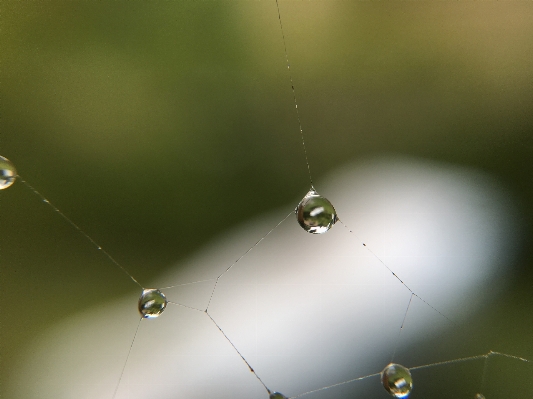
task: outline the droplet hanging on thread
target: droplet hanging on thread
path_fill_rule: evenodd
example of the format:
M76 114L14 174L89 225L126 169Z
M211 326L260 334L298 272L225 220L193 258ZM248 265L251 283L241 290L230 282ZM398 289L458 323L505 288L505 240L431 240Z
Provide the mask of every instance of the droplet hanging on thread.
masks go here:
M11 186L15 181L17 176L17 172L13 163L6 158L0 155L0 190L5 189Z
M160 291L156 289L144 289L139 299L138 305L138 309L140 313L143 318L154 318L159 317L166 308L167 302L165 295Z
M337 221L337 214L331 202L324 197L320 195L312 188L311 189L300 202L296 208L295 211L300 226L307 232L315 234L322 234L328 231Z
M281 393L277 392L274 392L270 394L269 399L287 399L287 397Z
M384 387L393 397L400 398L407 398L412 390L413 386L412 379L409 369L401 365L392 363L387 365L381 373L381 380Z

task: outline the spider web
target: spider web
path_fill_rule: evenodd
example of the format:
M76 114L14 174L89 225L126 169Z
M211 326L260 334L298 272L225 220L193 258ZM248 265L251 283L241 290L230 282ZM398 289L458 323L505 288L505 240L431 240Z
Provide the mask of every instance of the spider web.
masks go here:
M275 253L281 245L280 237L301 235L302 239L308 239L291 219L285 222L256 247L253 242L262 237L242 237L241 249L221 254L216 267L224 269L249 249L254 249L222 278L213 298L213 317L258 374L262 368L269 387L291 396L381 371L393 352L398 362L410 367L467 356L485 355L492 346L478 349L475 345L453 352L451 343L433 330L429 345L439 343L438 350L427 348L421 350L430 360L415 356L412 360L401 349L413 347L401 344L409 339L409 334L421 327L409 318L414 314L438 330L462 334L461 328L416 298L411 301L411 294L380 263L380 259L432 306L439 310L443 299L431 297L431 286L423 296L420 290L424 283L409 284L418 277L401 274L402 261L379 251L381 246L400 245L386 241L363 248L359 236L366 240L372 233L371 222L350 222L345 199L330 198L339 211L342 220L355 234L338 225L324 237L328 242L312 247L294 245L295 257L309 257L308 264L317 261L315 250L328 258L320 262L323 267L308 273L303 268L295 280L280 281L279 270L270 268L271 263L289 270L292 258ZM206 397L214 389L240 396L266 395L252 375L243 376L243 364L225 338L200 311L170 306L156 323L143 321L133 342L139 316L115 311L108 314L101 309L90 311L91 325L102 323L102 316L106 314L105 332L100 335L83 337L88 341L77 342L80 353L57 359L56 363L62 363L63 373L74 367L101 387L101 393L91 392L91 396L107 397L117 384L117 376L126 365L116 397L129 397L141 386L177 384L171 376L179 376L186 381L198 375L221 374L224 386L209 387L209 383L193 386L198 397ZM35 281L32 286L45 286L48 296L39 299L45 302L59 292L66 298L80 295L80 285L71 285L65 282L86 282L88 286L107 285L103 291L130 290L128 278L117 267L114 271L101 250L87 251L87 237L79 235L64 242L49 240L35 241L35 247L18 249L18 257L31 262L41 262L46 270L60 256L63 264L85 262L89 265L81 276L78 269L67 277L65 267L58 267L55 276L48 281ZM398 307L376 321L376 342L382 342L382 360L354 365L342 350L341 342L324 342L318 330L311 347L318 352L310 354L305 346L298 347L302 337L319 325L346 320L349 314L357 314L368 303L396 302ZM444 381L479 378L496 395L527 396L531 390L526 377L528 368L515 359L491 355L486 369L483 358L414 370L416 395L431 391L432 386L423 389L425 383L450 374ZM64 230L64 237L72 236L72 226L57 217L38 207L26 194L17 193L16 200L25 202L17 208L24 210L17 220L23 221L12 227L20 236L28 232L23 227L39 222L50 231ZM202 310L213 286L207 281L166 290L171 301ZM327 389L307 397L335 397L363 392L367 395L384 395L375 376ZM98 356L91 351L102 341L117 336L117 355ZM339 315L334 308L323 307L316 316L312 300L318 293L320 297L336 298L342 309ZM179 345L154 350L154 342L162 342L171 333L177 342L203 342L186 348ZM364 283L346 278L354 264L377 275L364 277ZM59 308L56 303L50 310L51 315L73 313L78 305L63 300ZM181 271L179 278L166 279L160 286L191 283L197 279L184 278L188 271ZM231 323L232 318L247 320L250 314L255 314L256 326L239 329L240 322ZM477 381L460 393L469 398L479 389ZM254 300L244 303L232 295L249 291ZM497 370L503 367L514 372L494 376L493 361ZM138 295L132 293L123 304L131 308ZM355 301L342 300L353 290L359 295ZM201 271L197 278L201 280L218 276ZM132 352L128 362L122 361L133 341ZM301 353L299 360L286 353L292 349ZM258 341L271 345L259 350L253 347ZM398 331L406 313L404 329L398 340ZM338 365L341 372L328 370L332 363ZM337 255L341 248L349 249L349 255ZM66 324L75 325L79 321L73 316ZM415 215L407 215L407 222L417 221ZM267 232L273 227L266 222L262 231ZM173 369L162 361L172 358ZM57 331L51 335L63 336L66 331ZM162 381L155 378L161 373L166 374ZM376 252L379 259L369 253L369 249ZM329 315L331 320L322 320L324 314ZM451 234L458 237L458 232L452 228ZM78 397L84 390L78 385ZM468 330L466 336L477 336ZM274 316L289 312L279 319ZM39 245L48 248L40 252ZM101 365L111 363L110 369ZM518 379L519 383L505 384Z
M141 397L156 393L163 397L179 392L204 398L216 392L237 397L265 395L264 389L247 369L242 360L250 366L268 389L282 391L291 397L324 397L362 393L371 397L380 397L383 393L376 373L392 359L413 366L413 375L431 379L440 374L456 379L480 380L464 389L460 383L446 392L467 397L468 390L477 392L488 375L489 364L501 362L497 357L523 364L513 367L521 374L526 374L529 361L504 354L473 353L476 344L461 345L446 343L446 334L457 334L461 312L455 312L456 322L434 307L435 300L446 310L459 306L460 286L441 289L448 301L430 294L436 278L446 288L450 281L469 279L470 271L456 271L446 280L441 276L396 264L395 276L377 255L370 252L371 244L362 245L354 236L354 232L339 224L324 236L314 236L303 233L291 213L268 230L260 240L232 262L219 263L217 257L207 256L214 263L205 268L205 259L193 260L187 271L161 278L161 282L178 281L170 286L162 287L171 302L160 319L140 321L134 310L135 295L79 318L74 317L48 334L43 342L58 348L58 359L37 359L36 365L48 364L57 376L76 374L80 379L95 374L87 397L108 396L115 385L117 397ZM413 271L427 282L413 287L429 286L430 302L410 290L396 276L402 268ZM419 331L424 333L422 344L439 345L437 352L410 353L420 344ZM408 259L423 258L426 264L438 267L441 254L431 257L419 254ZM77 383L68 386L66 398L74 394L83 397L84 391ZM251 236L247 228L232 239L240 244ZM413 397L424 395L434 387L421 383ZM411 249L402 247L382 259L406 258L400 252ZM217 376L214 383L199 384L203 376ZM116 266L118 280L131 281L126 274ZM215 278L204 279L205 270L220 278L213 292ZM252 223L254 230L261 230L269 224L261 221ZM495 392L519 392L496 385ZM58 345L64 336L73 338L70 344ZM470 256L454 256L453 261L462 263ZM345 221L354 217L346 208ZM105 265L111 262L104 252ZM521 386L527 393L530 387L526 384ZM79 331L87 331L85 336L79 337ZM91 243L100 255L98 244ZM82 231L81 241L88 241ZM467 241L468 231L461 238ZM273 382L282 389L272 388ZM204 312L209 302L209 314ZM94 366L108 363L104 368ZM133 335L130 341L124 335Z

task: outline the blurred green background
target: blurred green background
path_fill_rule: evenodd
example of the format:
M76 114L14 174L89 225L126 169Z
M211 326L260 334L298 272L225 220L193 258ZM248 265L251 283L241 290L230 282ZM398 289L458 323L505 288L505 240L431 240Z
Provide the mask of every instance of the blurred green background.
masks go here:
M309 186L275 1L157 1L151 2L1 1L1 103L0 154L14 162L20 175L51 201L143 283L183 259L220 234L251 217L302 198ZM279 1L291 69L313 177L318 184L327 173L348 162L380 156L405 155L449 163L485 171L501 182L513 195L526 228L519 246L512 286L504 300L486 307L466 328L488 345L497 341L499 351L533 358L532 237L533 205L533 2L429 2ZM1 329L2 387L24 344L37 338L48 326L79 311L136 289L116 268L20 182L0 194L2 304L6 305Z

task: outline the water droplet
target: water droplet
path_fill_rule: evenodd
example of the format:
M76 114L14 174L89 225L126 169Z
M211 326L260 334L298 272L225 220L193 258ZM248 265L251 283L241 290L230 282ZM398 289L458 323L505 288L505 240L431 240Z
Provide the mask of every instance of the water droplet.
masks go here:
M301 201L296 208L295 211L299 223L303 229L310 233L321 234L329 230L337 220L336 212L332 204L325 198L321 196L312 188Z
M277 392L275 392L270 394L269 399L287 399L287 397L281 393Z
M391 395L397 398L407 398L413 387L411 374L407 368L398 364L390 363L381 373L381 380L384 387Z
M484 395L480 393L477 393L475 397L475 399L486 399Z
M139 311L143 318L155 318L161 315L167 305L167 301L165 295L157 289L145 289L141 295L139 299L138 306Z
M0 189L5 189L9 187L14 183L17 176L16 170L12 162L7 159L7 158L0 156Z

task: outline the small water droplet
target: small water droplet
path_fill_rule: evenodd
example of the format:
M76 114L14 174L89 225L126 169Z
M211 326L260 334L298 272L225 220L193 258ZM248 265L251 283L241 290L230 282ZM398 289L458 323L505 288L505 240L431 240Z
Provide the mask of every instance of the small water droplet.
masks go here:
M397 398L407 398L413 387L411 375L409 369L398 364L390 363L381 373L381 380L384 387L391 395Z
M303 229L310 233L317 234L322 234L329 230L337 220L336 212L332 204L325 198L321 196L312 188L301 201L296 208L295 211L299 223Z
M475 397L475 399L486 399L484 395L480 393L477 393Z
M275 392L270 394L269 399L287 399L287 397L281 393L277 392Z
M166 308L167 302L165 295L157 289L145 289L141 295L139 299L138 306L139 311L143 318L155 318L161 315L165 308Z
M5 189L9 187L14 183L17 176L17 173L13 163L6 158L0 155L0 189Z

